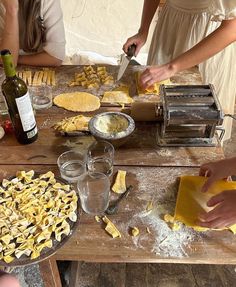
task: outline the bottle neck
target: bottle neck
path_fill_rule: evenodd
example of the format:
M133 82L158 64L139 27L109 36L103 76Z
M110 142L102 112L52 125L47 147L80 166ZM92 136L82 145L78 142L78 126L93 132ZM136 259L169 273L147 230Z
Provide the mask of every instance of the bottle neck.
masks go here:
M11 54L5 54L7 55L2 55L2 59L4 71L7 78L11 78L16 76L16 72L15 67L13 62L13 58Z

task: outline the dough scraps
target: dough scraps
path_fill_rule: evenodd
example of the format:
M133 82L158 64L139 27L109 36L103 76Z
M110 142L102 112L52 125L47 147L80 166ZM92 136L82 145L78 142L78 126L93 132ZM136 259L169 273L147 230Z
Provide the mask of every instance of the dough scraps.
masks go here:
M213 196L225 190L231 190L236 189L236 183L231 181L226 181L222 180L218 181L205 193L201 192L201 188L208 178L197 176L181 176L177 199L174 218L175 221L179 221L192 228L198 231L205 231L210 229L196 225L196 221L200 212L208 212L214 208L207 206L208 200ZM236 223L228 228L235 234L236 232ZM223 230L221 229L214 229L217 230Z
M109 235L110 234L113 238L120 237L121 237L121 233L120 232L114 224L113 224L105 215L102 219L105 224L106 222L106 226L105 229Z
M72 93L67 93L61 94L55 97L54 100L54 104L58 106L66 109L70 111L81 112L87 112L94 111L100 108L100 102L99 98L91 94L84 92L74 92Z
M133 237L135 237L139 235L140 233L139 229L137 227L133 227L131 230L131 233Z
M88 117L81 115L76 115L78 116L68 118L64 118L64 119L56 123L53 127L56 131L68 132L79 131L88 131L88 124L91 118L92 117Z

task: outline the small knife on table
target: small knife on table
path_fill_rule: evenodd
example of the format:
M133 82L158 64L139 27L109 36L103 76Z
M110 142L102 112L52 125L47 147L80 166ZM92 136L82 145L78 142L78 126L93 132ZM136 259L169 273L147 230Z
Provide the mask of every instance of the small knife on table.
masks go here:
M121 57L121 62L117 77L117 81L119 81L122 77L126 69L129 64L129 63L134 55L135 54L136 46L137 45L133 44L128 48L127 56L126 54L122 54Z

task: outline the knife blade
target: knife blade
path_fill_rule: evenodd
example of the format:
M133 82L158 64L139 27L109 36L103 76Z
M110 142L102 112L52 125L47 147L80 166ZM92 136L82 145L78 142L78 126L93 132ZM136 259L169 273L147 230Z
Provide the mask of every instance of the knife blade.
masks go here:
M133 44L128 48L127 56L126 54L122 54L121 57L121 62L117 77L117 81L119 81L122 77L126 69L129 64L129 63L134 55L135 54L136 46L137 45Z

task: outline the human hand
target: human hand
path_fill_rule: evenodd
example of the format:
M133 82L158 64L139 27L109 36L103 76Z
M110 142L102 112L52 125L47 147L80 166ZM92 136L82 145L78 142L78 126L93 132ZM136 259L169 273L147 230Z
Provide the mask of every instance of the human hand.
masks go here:
M201 214L199 215L199 219L197 222L197 224L203 227L212 228L222 228L231 226L236 223L236 207L235 209L236 201L236 190L226 190L214 196L207 202L207 206L211 207L216 206L215 208L207 213Z
M222 179L226 179L230 176L234 174L235 165L236 161L236 158L232 158L228 159L222 160L216 162L212 162L204 164L200 167L199 175L201 176L205 176L209 177L205 183L202 188L202 192L206 192L215 181Z
M149 67L141 74L140 79L140 86L144 89L146 89L152 86L154 83L159 82L163 80L168 79L175 74L176 71L172 65L168 63L169 64L167 64L160 66L151 66Z
M135 44L136 46L135 54L133 55L137 56L139 52L142 47L146 42L147 39L147 35L148 34L139 32L135 35L127 39L126 43L123 46L123 50L126 54L128 53L128 49L131 45Z

